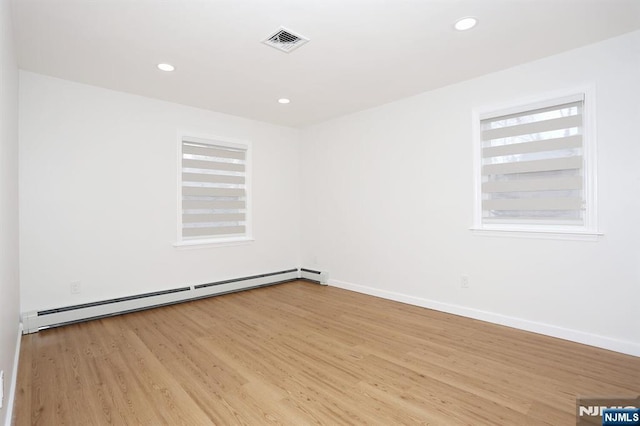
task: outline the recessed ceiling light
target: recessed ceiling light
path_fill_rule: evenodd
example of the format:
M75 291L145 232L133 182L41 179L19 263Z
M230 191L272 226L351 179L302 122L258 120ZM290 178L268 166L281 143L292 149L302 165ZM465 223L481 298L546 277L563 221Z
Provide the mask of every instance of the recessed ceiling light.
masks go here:
M163 71L170 72L175 70L175 68L173 65L166 63L161 63L157 65L158 69L162 70Z
M278 99L278 101L280 104L289 104L290 102L290 100L286 98L282 98Z
M476 18L472 17L467 17L459 19L454 26L456 30L463 31L468 30L476 26L478 21Z

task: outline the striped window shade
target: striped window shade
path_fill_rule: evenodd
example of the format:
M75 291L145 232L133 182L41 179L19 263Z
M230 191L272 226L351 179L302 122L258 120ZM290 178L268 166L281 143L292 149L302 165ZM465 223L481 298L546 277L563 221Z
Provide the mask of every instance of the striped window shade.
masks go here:
M563 99L545 106L496 116L480 116L481 144L481 224L545 225L579 227L585 226L585 176L583 140L583 94Z
M206 240L247 236L247 146L192 138L183 138L181 168L182 175L181 196L182 240Z

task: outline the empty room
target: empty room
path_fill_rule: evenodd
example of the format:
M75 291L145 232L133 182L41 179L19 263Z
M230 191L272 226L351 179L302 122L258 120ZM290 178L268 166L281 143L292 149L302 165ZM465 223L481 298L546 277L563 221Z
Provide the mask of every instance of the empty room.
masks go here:
M640 131L640 1L634 0L93 0L0 0L0 425L396 425L640 425Z

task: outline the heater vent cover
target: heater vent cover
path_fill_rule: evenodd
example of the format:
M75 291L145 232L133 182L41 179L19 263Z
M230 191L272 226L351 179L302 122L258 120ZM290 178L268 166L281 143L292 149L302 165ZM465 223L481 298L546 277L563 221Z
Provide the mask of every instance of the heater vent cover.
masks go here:
M309 39L284 27L280 27L273 33L261 42L286 53L289 53L309 41Z

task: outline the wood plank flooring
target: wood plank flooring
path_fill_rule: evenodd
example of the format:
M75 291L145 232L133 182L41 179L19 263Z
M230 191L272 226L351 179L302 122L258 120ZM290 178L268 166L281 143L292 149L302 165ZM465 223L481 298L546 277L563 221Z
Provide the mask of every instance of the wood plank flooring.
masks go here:
M338 289L302 282L294 282L53 329L22 337L14 425L258 425L357 424L380 425L411 424L448 425L575 425L576 395L637 396L640 392L640 358L621 354Z

